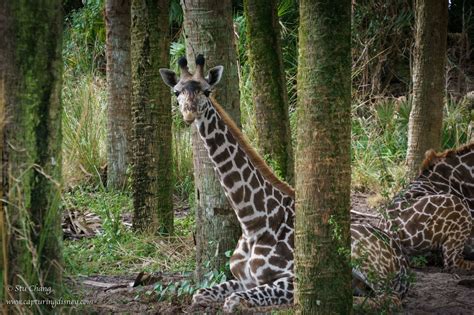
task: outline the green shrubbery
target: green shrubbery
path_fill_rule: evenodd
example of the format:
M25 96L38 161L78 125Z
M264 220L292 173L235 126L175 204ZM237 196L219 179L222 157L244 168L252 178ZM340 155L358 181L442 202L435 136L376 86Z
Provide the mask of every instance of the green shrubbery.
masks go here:
M71 275L110 274L131 274L143 271L153 272L158 270L165 271L185 271L194 269L194 263L192 232L194 225L194 216L192 212L183 217L175 218L175 237L158 238L154 235L136 234L128 227L123 224L125 217L130 217L132 212L132 200L129 193L121 192L107 191L88 186L82 186L64 194L64 205L70 211L77 211L83 213L92 213L100 217L101 231L94 237L65 242L64 253L66 273Z

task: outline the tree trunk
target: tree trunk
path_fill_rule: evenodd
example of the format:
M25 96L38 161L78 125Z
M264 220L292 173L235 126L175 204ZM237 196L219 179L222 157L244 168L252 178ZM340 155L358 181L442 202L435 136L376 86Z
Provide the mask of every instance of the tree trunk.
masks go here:
M445 77L448 13L448 0L435 1L423 0L417 0L415 5L416 23L413 80L413 101L409 121L407 161L409 176L413 178L417 176L426 151L430 149L438 150L441 146L441 138L445 89Z
M351 0L338 1L324 0L301 0L300 7L298 89L298 133L296 155L296 229L295 247L296 293L295 299L297 314L350 314L352 307L350 252L350 218L349 214L351 173L350 168L350 139L351 121L350 116L351 86Z
M201 53L205 56L207 68L222 64L225 70L221 81L214 94L216 98L240 127L240 105L236 50L234 39L231 0L205 0L195 1L181 0L184 16L184 28L186 40L187 57L191 68L194 69L194 58ZM223 192L205 148L195 127L193 126L192 137L194 161L194 173L196 192L196 245L197 277L202 276L204 264L210 263L208 268L212 270L223 270L228 259L225 255L226 251L233 250L241 233L238 221Z
M1 205L0 214L2 245L2 288L7 288L4 284L14 288L18 285L24 288L28 286L49 287L54 291L48 296L35 291L35 299L50 300L61 296L62 270L62 237L60 203L61 179L61 126L62 24L63 26L61 0L48 1L1 1L0 8L0 98L2 148L2 200L7 200ZM3 292L2 299L32 299L29 292L19 292L22 290L9 290ZM51 305L37 305L44 311L52 310Z
M133 228L136 230L171 234L173 230L173 207L172 202L173 186L171 136L171 102L168 89L162 82L159 72L159 68L169 68L169 29L168 22L169 0L132 0L131 54L132 62L132 92L133 142L134 159L132 177L132 185L134 204Z
M131 96L131 72L130 49L130 26L131 22L130 9L131 4L129 0L107 0L105 6L106 36L107 76L108 100L108 131L107 154L107 187L114 189L124 189L127 184L127 169L129 165L131 151L129 145L131 138L131 110L130 106Z
M257 133L258 148L277 174L289 182L293 182L294 170L293 157L288 110L288 97L286 87L286 81L282 58L280 39L280 30L277 9L277 0L266 1L244 0L244 6L246 21L250 72L252 83L252 93L256 114L257 123L256 127Z

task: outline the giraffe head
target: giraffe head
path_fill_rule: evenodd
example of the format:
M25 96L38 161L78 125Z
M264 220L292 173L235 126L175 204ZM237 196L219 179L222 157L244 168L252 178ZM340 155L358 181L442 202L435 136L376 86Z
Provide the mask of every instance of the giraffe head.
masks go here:
M213 88L221 79L223 71L223 66L217 66L209 70L207 75L203 77L205 60L201 54L196 57L196 70L194 74L190 74L187 64L186 58L182 57L178 62L181 72L179 80L178 77L174 71L167 69L160 69L159 71L164 82L173 89L174 92L177 97L179 108L186 123L191 124L195 119L199 119L204 111L208 103L208 99Z

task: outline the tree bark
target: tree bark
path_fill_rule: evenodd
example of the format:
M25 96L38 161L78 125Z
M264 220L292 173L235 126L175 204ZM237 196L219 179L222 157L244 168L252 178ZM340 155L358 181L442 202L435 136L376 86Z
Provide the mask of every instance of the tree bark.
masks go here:
M0 133L2 137L2 178L1 197L3 202L0 209L2 248L2 283L14 288L18 285L22 287L30 286L49 287L53 290L51 295L43 295L35 291L35 299L50 300L61 296L62 272L62 237L60 203L61 179L61 119L62 107L61 103L62 47L62 9L60 0L38 1L1 1L0 8L0 105L1 116ZM31 299L28 292L20 292L1 285L4 289L2 299ZM45 312L52 310L51 305L37 305Z
M181 5L183 9L187 56L191 69L194 69L194 62L197 55L202 53L206 59L207 69L220 64L224 66L224 72L221 82L213 94L219 102L240 127L240 105L236 50L234 38L231 0L182 0ZM233 250L241 233L238 221L227 200L215 173L211 161L195 127L193 126L192 136L194 163L194 172L196 195L196 247L197 277L201 277L204 268L212 270L223 270L228 259L225 255L226 251Z
M171 101L168 88L163 84L159 72L159 68L169 68L169 26L168 22L169 0L132 0L131 52L132 64L132 106L133 128L133 143L134 159L132 175L132 185L134 204L133 228L137 230L169 234L173 233L173 206L172 202L173 186L171 138Z
M129 145L131 138L131 74L130 43L131 5L130 0L107 0L105 6L106 36L107 76L108 100L108 127L107 157L107 187L114 189L124 189L127 184L127 169L129 165L131 151Z
M350 166L350 135L351 125L350 112L351 90L351 1L347 0L335 2L328 0L300 0L298 91L298 106L297 110L298 130L296 156L296 230L295 247L296 294L295 299L297 314L350 314L352 307L351 273L350 260L350 218L349 214L351 173Z
M409 176L412 178L417 176L426 151L430 149L440 150L441 144L443 114L443 109L446 83L445 77L448 12L448 0L437 1L417 0L415 5L416 25L413 78L413 102L409 122L407 161Z
M253 101L255 106L257 125L256 124L258 148L277 174L290 183L293 182L294 170L293 157L288 110L288 96L286 88L286 81L282 57L280 38L280 29L277 10L277 0L266 1L244 0L244 6L246 21L246 30L248 41L248 48Z

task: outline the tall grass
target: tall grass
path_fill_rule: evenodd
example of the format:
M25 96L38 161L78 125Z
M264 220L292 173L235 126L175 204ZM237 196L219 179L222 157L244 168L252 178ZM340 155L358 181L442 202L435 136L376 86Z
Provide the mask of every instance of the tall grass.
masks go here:
M352 123L352 189L367 191L380 195L385 198L390 198L407 184L405 165L407 146L409 116L411 105L411 100L400 100L391 98L380 99L375 103L370 105L364 104L353 104ZM444 109L444 116L442 132L442 148L446 149L459 146L467 142L470 118L468 104L464 101L459 102L449 99L446 103Z
M64 179L66 184L73 185L86 181L94 184L100 184L100 170L106 163L106 120L107 98L105 77L94 70L91 70L78 77L73 76L73 68L66 68L63 77L63 169Z
M180 200L188 200L189 198L193 198L194 190L193 161L191 135L191 128L180 128L179 126L173 125L173 164L175 183L175 193Z
M71 13L66 19L66 24L64 36L63 53L64 67L62 93L64 110L62 119L63 127L63 175L66 186L76 185L85 183L97 186L102 184L100 177L101 168L106 165L107 107L107 95L105 75L105 30L102 12L104 0L88 0L83 2L84 7Z

